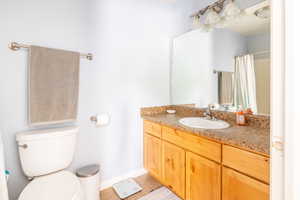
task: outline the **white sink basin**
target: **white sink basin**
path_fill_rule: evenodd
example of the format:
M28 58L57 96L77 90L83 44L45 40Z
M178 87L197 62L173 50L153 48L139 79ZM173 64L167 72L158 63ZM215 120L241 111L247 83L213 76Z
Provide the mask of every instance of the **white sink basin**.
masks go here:
M188 127L194 128L211 129L224 129L229 127L231 125L226 122L221 120L211 120L201 117L186 117L188 118L183 118L179 120L180 123Z

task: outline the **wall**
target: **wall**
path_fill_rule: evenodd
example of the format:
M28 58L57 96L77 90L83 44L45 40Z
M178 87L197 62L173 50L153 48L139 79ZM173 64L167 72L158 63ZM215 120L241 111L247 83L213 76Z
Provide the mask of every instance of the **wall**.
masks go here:
M119 177L139 171L142 167L142 124L139 115L139 108L143 106L169 104L169 46L170 38L177 34L185 31L189 26L189 15L193 9L197 11L199 2L190 0L185 2L152 0L93 0L89 1L81 0L60 0L45 1L31 0L23 1L11 0L0 2L0 23L1 27L0 48L0 128L3 133L7 167L12 173L9 183L10 198L15 200L27 182L20 167L15 138L15 133L28 129L26 122L26 50L14 52L7 48L8 42L15 41L44 46L74 50L82 52L92 52L95 58L93 61L81 60L79 109L77 124L81 127L75 158L71 168L72 170L89 163L101 163L102 182L107 184ZM96 129L89 121L90 116L101 112L109 113L111 117L111 122L109 126Z
M272 142L276 142L276 140L281 140L284 147L284 151L279 151L274 148L272 148L272 178L272 186L271 191L273 200L287 199L290 200L296 200L300 199L300 192L299 188L300 182L300 159L299 154L300 150L299 141L300 140L299 129L300 120L299 115L300 110L299 103L300 99L299 86L300 82L299 75L300 71L299 52L299 46L300 40L299 36L300 32L299 21L300 13L297 8L300 6L300 1L275 2L276 9L272 11L277 14L277 21L275 21L272 28L278 31L272 38L272 53L275 52L277 57L273 57L273 71L272 81L278 83L277 87L273 87L272 95L273 105L272 113L277 113L274 117L275 120L279 118L283 119L273 124L273 133ZM282 129L278 129L279 126L285 127ZM282 79L277 79L280 74ZM284 102L278 105L278 101ZM279 12L281 8L283 12Z
M240 55L247 54L247 48L248 50L246 37L241 35L238 33L229 30L223 29L215 29L212 34L213 34L213 53L214 57L213 64L213 68L218 71L229 71L233 72L234 70L234 57Z
M251 36L247 36L246 41L247 39L248 52L250 53L254 53L266 51L270 51L270 33L262 33L264 34L260 34Z

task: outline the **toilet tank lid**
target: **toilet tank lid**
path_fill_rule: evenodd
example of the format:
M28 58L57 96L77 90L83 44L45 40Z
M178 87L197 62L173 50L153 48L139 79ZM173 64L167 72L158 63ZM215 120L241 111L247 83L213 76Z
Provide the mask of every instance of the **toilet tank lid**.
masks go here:
M35 130L20 132L16 134L16 140L17 142L24 141L38 140L45 139L54 138L58 137L71 135L75 134L79 131L79 127L77 126L72 126L68 127L61 128L43 129Z

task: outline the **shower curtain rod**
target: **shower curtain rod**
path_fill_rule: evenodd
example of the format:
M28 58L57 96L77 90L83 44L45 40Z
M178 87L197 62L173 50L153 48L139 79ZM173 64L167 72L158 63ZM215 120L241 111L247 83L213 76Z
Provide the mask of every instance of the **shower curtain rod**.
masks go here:
M248 55L252 55L250 54L255 55L268 54L272 53L269 51L260 51L258 52L248 53L234 56L235 58L238 57Z
M269 54L271 52L269 51L260 51L258 52L254 52L253 55L265 54Z
M15 42L11 42L9 45L9 48L14 51L20 50L22 48L28 49L31 46L29 45L23 44ZM84 54L80 53L80 57L85 58L89 60L93 60L93 54L89 53L88 54Z
M215 70L214 68L213 73L215 74L224 72L228 72L232 73L234 72L227 71L223 71Z

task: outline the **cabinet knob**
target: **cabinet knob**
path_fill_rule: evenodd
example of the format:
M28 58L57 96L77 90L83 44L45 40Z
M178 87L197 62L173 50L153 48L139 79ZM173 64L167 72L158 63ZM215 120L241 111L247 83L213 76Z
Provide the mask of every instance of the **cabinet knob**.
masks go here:
M191 165L191 169L192 173L195 173L195 166L193 165Z
M175 166L173 158L171 164L172 165L172 169L175 169Z

